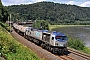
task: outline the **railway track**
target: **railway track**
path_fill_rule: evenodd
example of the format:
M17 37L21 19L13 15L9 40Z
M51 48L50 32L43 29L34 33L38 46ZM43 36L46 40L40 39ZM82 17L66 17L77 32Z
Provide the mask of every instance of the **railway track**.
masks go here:
M63 60L75 60L75 59L69 56L63 55L65 56L58 56Z
M74 54L83 58L87 60L90 60L90 55L84 54L86 53L79 52L79 51L68 48L68 51Z

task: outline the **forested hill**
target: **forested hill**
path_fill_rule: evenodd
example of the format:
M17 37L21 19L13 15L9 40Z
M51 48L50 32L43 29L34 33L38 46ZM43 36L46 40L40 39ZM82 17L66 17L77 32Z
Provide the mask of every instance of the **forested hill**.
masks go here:
M74 5L61 4L57 3L49 2L40 2L36 3L27 5L15 5L9 6L7 7L9 12L11 13L13 17L12 16L13 20L17 21L15 20L25 20L23 21L28 20L37 20L35 19L40 20L46 20L52 24L89 24L90 22L90 7L81 7Z
M8 12L6 8L6 7L3 6L1 0L0 1L0 22L6 22L7 19L8 21Z

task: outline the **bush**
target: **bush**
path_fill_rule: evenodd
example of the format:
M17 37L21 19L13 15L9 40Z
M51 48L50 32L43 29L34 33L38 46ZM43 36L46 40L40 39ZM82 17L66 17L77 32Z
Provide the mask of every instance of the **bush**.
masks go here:
M68 42L68 46L75 49L79 50L83 50L85 46L83 41L79 39L75 39L77 38L73 39L75 38L69 38Z

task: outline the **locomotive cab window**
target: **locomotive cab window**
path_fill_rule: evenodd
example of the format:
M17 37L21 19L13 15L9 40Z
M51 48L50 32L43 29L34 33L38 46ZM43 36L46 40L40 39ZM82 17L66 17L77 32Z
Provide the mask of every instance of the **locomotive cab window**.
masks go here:
M56 40L67 40L67 37L65 36L56 36L56 38L55 36Z
M54 40L54 37L52 37L52 40Z

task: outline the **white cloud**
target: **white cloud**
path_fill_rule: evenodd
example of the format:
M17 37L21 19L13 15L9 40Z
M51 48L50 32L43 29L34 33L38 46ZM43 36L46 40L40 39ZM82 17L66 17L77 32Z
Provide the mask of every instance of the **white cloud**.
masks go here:
M35 2L40 2L45 1L47 0L35 0Z
M74 1L70 1L67 3L65 4L75 5L75 2Z
M88 2L85 2L79 5L79 6L86 7L90 7L90 1L86 1Z
M5 3L11 3L16 4L23 3L28 0L10 0L6 1L4 0Z
M5 6L11 5L15 5L11 3L6 2L8 3L4 2L3 2L1 3Z
M90 7L90 0L85 2L84 3L72 1L67 2L66 4L75 5L77 5L83 7Z
M31 2L23 3L24 4L30 4L38 2L47 1L45 0L32 0Z
M45 0L2 0L3 5L6 6L11 5L15 5L26 4L30 4L43 1L47 1Z
M32 4L32 2L28 2L26 3L21 3L24 4Z
M2 0L2 2L4 6L13 5L17 5L25 2L25 0L7 0L9 1L5 0Z

